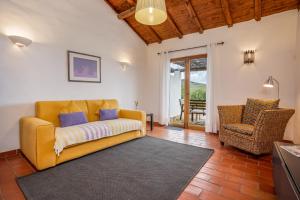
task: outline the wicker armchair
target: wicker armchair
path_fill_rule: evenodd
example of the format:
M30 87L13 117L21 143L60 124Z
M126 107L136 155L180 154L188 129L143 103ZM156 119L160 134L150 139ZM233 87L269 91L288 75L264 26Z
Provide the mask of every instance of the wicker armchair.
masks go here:
M255 121L254 125L246 124L242 124L243 113L245 109L245 105L235 105L233 106L218 106L218 108L220 123L219 139L222 144L227 144L257 155L268 153L272 152L273 142L275 141L282 140L286 126L289 120L295 111L292 109L285 109L281 108L277 109L265 110L260 111Z

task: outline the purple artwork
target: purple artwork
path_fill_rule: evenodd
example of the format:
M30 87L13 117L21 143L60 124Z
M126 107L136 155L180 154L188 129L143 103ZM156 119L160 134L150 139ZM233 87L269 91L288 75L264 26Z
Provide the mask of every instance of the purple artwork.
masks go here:
M70 51L68 51L68 80L74 82L88 82L101 83L101 57Z
M73 57L73 63L74 77L78 77L93 78L97 78L97 61L93 60L86 59L77 57Z

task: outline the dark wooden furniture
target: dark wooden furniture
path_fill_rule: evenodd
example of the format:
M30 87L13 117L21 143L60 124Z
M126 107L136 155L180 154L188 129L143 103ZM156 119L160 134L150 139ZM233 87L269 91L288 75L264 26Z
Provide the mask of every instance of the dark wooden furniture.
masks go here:
M150 129L152 132L154 124L153 117L153 113L149 113L145 115L147 116L145 117L149 117L150 119Z
M280 146L283 145L294 145L292 144L285 143L279 142L275 142L274 144L273 155L273 177L275 184L275 189L279 200L299 200L300 198L300 158L295 156L287 151L281 148Z
M203 117L206 113L206 100L190 100L190 108L191 120L194 121L195 116L198 117L199 115L203 115ZM184 101L183 99L179 99L180 107L181 110L180 115L180 120L182 119L182 115L184 112Z

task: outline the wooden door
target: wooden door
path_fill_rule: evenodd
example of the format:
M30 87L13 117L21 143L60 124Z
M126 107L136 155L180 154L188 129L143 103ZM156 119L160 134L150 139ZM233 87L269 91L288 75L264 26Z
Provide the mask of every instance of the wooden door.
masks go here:
M171 63L179 63L182 65L184 62L184 69L182 69L182 72L184 72L184 85L182 91L184 91L184 94L182 94L184 104L182 109L181 107L181 111L183 109L184 111L183 118L179 118L183 120L183 123L179 124L178 123L173 126L175 126L184 127L182 128L191 129L204 130L204 126L199 126L194 124L191 120L191 107L190 103L191 99L191 94L190 90L191 84L191 67L193 71L194 70L195 70L192 66L192 62L193 62L198 59L207 58L207 54L200 54L202 55L197 55L172 59L171 58Z

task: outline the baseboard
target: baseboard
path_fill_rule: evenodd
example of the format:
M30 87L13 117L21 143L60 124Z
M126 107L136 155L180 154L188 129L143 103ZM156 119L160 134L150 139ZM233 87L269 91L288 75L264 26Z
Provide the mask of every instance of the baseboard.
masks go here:
M164 125L159 124L159 122L154 122L154 126L162 127L166 126Z
M160 123L158 122L153 122L153 125L159 127L164 127L165 125L158 124ZM150 121L147 121L147 124L150 125Z
M289 143L294 144L294 142L290 140L282 140L281 142Z
M17 150L12 150L4 152L1 152L0 154L0 158L6 158L15 156L21 153L20 149L15 149Z

